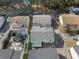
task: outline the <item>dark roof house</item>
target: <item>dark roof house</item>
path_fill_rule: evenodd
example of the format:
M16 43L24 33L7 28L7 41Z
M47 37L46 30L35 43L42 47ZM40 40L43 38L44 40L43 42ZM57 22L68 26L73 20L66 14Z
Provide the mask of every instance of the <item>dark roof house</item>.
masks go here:
M3 49L1 50L0 51L0 59L20 59L21 51L16 51L12 49Z
M59 59L59 56L58 56L56 48L42 48L40 49L34 50L30 50L29 53L28 59Z

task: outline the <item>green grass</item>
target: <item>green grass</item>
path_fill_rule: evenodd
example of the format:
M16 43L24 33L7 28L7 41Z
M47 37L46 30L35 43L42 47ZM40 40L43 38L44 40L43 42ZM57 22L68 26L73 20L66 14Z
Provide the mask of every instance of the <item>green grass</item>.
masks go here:
M32 49L32 45L31 41L29 41L28 46L28 50L31 50Z
M23 58L24 59L28 59L28 54L24 53Z
M25 48L24 52L26 52L27 44L25 44Z

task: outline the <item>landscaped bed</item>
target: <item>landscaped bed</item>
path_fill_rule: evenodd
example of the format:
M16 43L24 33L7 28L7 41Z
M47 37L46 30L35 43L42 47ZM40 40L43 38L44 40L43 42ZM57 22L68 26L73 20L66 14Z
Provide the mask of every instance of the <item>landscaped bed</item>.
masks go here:
M23 59L28 59L28 55L29 54L25 53L24 52Z

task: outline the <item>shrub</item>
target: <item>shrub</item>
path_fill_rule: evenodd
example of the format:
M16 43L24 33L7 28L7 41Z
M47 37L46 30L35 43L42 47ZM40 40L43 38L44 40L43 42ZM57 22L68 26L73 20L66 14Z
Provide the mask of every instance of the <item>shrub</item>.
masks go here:
M32 45L31 41L29 41L28 46L28 50L31 50L32 49Z
M28 59L28 54L24 53L23 58L24 59Z

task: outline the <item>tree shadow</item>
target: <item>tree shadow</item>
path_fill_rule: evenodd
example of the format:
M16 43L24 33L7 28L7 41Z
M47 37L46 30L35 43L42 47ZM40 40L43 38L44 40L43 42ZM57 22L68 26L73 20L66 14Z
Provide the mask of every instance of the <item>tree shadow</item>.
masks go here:
M0 31L0 32L4 33L9 30L10 26L8 22L5 22L2 27Z
M57 29L59 25L55 19L52 19L51 22L51 26L54 28L52 29Z
M64 40L63 39L59 34L55 33L54 36L55 34L55 40L54 44L56 48L63 48L64 46Z
M68 59L66 57L60 54L59 53L59 58L62 59Z

